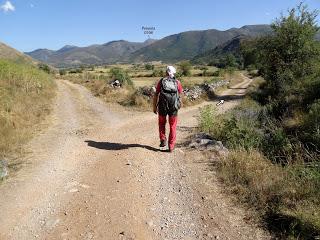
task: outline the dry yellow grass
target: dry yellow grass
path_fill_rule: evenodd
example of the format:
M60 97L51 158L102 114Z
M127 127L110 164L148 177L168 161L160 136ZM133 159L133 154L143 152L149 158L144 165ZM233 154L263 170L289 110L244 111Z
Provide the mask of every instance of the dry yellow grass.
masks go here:
M313 237L320 233L320 214L319 193L318 189L319 185L317 178L319 173L311 169L307 171L304 166L298 164L296 165L282 166L274 164L257 151L234 150L218 164L218 173L221 179L228 185L228 189L236 195L238 199L249 207L256 209L263 218L271 220L270 227L281 235L280 239L299 235L299 239L313 239Z
M37 62L30 57L10 47L5 44L0 42L0 59L8 59L17 62L19 62L31 64L36 64Z
M134 81L134 86L136 87L153 86L157 83L156 82L160 80L162 78L158 77L152 77L144 78L146 77L141 77L139 78L132 78L133 83Z
M16 152L18 148L29 139L30 139L35 128L48 113L50 109L51 100L54 95L55 84L49 75L41 71L30 65L20 64L15 63L5 60L0 60L0 135L0 158L5 157L14 151Z

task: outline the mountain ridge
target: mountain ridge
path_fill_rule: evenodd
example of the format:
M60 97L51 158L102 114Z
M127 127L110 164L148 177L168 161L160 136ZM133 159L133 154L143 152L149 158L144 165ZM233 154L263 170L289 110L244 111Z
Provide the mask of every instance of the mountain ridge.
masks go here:
M252 38L272 33L271 25L247 25L240 28L233 28L223 31L215 29L201 30L181 32L181 33L171 35L159 40L155 43L139 50L132 54L129 60L133 62L140 61L153 61L151 60L173 62L191 59L197 55L214 48L226 42L239 35L247 36ZM166 52L162 50L166 48Z
M103 64L115 62L121 60L129 54L147 45L152 44L155 40L149 40L149 39L143 42L131 42L124 40L116 40L112 41L102 44L96 44L84 47L79 47L71 45L67 45L56 51L47 49L37 49L31 52L26 52L26 54L38 60L54 66L59 67L74 66L83 64L87 65L94 64Z
M173 63L178 61L191 59L198 55L214 48L226 42L239 35L247 36L252 38L272 33L271 25L246 25L240 28L233 28L226 30L219 30L215 29L187 31L167 36L159 40L149 39L143 42L131 42L124 40L111 41L100 45L98 44L85 47L66 46L56 51L45 49L38 49L34 51L25 53L38 60L43 61L57 67L69 67L83 64L87 65L94 64L106 64L118 62L125 62L129 63L136 62L159 61Z

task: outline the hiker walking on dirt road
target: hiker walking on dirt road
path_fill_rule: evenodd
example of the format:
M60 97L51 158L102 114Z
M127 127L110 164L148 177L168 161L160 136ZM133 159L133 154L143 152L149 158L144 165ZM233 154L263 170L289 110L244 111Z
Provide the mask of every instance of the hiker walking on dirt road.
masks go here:
M170 130L168 144L168 149L171 153L174 149L176 140L176 131L178 110L180 109L182 104L180 99L180 95L183 90L181 83L175 77L176 69L172 66L168 66L166 70L166 77L163 78L157 83L156 90L153 101L153 111L156 115L158 113L159 134L160 140L160 149L164 149L167 144L166 131L166 127L167 115L169 120Z

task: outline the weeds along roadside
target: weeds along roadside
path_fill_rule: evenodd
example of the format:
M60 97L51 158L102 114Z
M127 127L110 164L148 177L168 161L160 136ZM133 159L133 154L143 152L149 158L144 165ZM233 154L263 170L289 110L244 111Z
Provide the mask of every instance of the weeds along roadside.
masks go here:
M5 60L0 60L0 137L0 158L8 159L12 155L17 155L21 150L24 143L31 139L39 124L49 113L51 109L51 104L52 100L55 95L56 86L51 76L43 71L32 65Z
M275 34L262 37L249 46L251 54L250 61L258 70L257 74L261 74L264 80L255 83L256 87L240 105L228 113L217 115L214 109L207 108L202 111L200 121L200 129L212 135L212 137L223 142L231 151L228 157L221 159L217 168L220 177L237 196L241 202L252 208L256 209L266 225L278 235L280 239L320 239L320 103L319 99L320 73L320 46L315 37L319 30L316 20L318 12L309 10L304 4L300 4L295 8L289 10L287 15L283 15L276 19L271 26Z
M239 106L229 112L222 114L218 114L215 108L211 106L206 107L202 110L199 120L199 127L201 131L209 134L214 138L223 142L230 151L229 155L218 162L217 171L220 178L227 186L229 191L236 195L238 199L248 207L255 210L267 226L282 238L287 238L299 236L303 239L312 239L320 234L320 178L319 157L318 153L311 153L303 147L303 143L293 136L288 135L285 130L270 117L264 114L263 107L250 98L246 98Z

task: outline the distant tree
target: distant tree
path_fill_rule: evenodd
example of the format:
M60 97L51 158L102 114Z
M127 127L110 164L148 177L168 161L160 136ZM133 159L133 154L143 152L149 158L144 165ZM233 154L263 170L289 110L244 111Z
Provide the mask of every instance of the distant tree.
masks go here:
M259 58L258 41L256 40L248 40L242 42L240 48L240 52L241 52L243 68L247 69L249 67L254 68L258 68L259 66Z
M152 77L164 77L165 75L163 70L159 70L155 69L152 74Z
M119 80L122 85L133 86L133 83L128 73L122 69L118 67L115 67L110 69L110 77L114 80Z
M148 70L154 70L154 65L148 63L146 64L145 65L145 69Z
M210 66L214 66L220 68L226 69L227 68L232 68L234 69L239 67L239 64L237 58L232 54L230 53L226 55L219 58L215 58L211 59L211 60L208 65Z
M66 70L65 69L61 69L60 68L59 73L61 76L66 74Z
M43 71L49 74L51 73L51 69L50 68L47 64L41 63L39 65L38 63L38 68Z
M204 68L206 69L203 69L202 76L207 76L207 74L208 68Z
M87 68L86 67L85 65L81 65L80 67L81 71L83 71Z
M78 68L74 69L72 69L68 72L72 74L78 73L82 73L84 71L82 69Z
M189 61L184 61L180 62L179 66L181 74L181 76L190 76L191 74L192 65L191 64Z
M234 68L238 66L237 61L234 55L232 54L228 54L227 56L226 54L226 58L225 56L222 61L223 61L224 68Z

